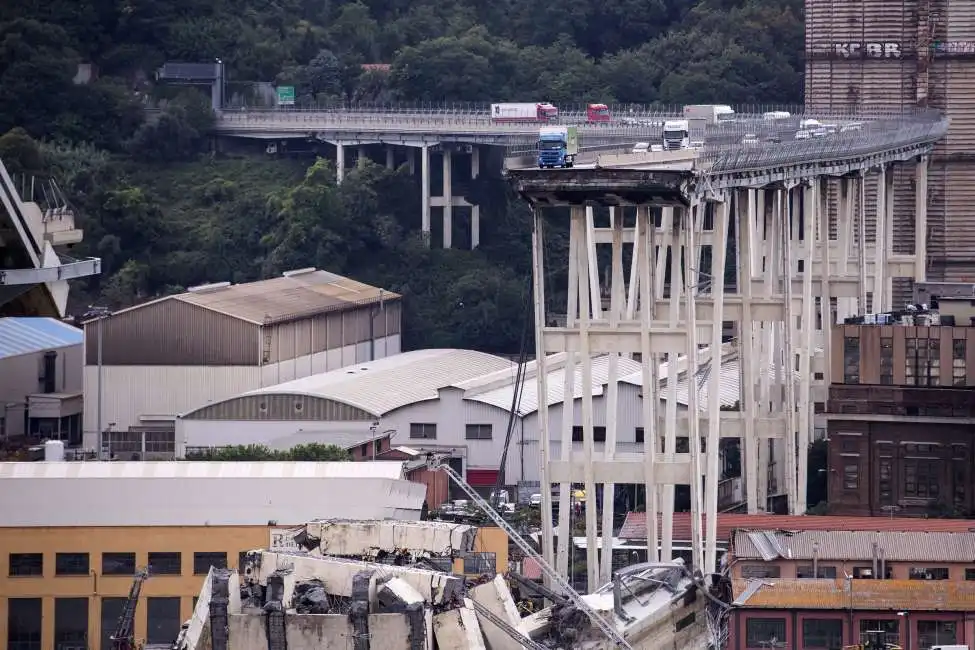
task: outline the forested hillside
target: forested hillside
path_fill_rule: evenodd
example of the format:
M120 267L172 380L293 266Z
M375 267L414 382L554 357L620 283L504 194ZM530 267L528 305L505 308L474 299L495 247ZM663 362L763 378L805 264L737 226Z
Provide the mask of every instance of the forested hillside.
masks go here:
M102 256L104 277L75 289L77 300L123 305L205 281L246 281L300 266L319 266L407 294L407 346L471 346L492 351L516 351L530 262L525 208L508 195L502 183L485 178L471 192L482 206L483 247L477 252L427 250L415 240L419 217L418 182L403 171L359 169L339 188L329 163L211 154L206 133L213 119L202 94L154 87L153 72L165 61L224 61L231 91L241 95L260 81L296 85L300 102L517 101L656 103L792 103L801 101L802 0L551 0L542 4L520 0L367 0L363 2L288 0L5 0L0 5L0 134L0 156L15 171L57 175L82 215L87 238L76 253ZM95 65L96 80L85 85L72 82L81 62ZM146 122L144 107L168 99L159 118ZM390 63L389 72L362 64Z

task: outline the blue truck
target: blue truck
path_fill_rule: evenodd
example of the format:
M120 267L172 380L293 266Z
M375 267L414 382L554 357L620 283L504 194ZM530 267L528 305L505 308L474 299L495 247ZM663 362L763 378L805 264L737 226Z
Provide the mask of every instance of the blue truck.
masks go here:
M571 126L540 127L538 146L538 168L573 168L575 156L578 152L578 136L577 127Z

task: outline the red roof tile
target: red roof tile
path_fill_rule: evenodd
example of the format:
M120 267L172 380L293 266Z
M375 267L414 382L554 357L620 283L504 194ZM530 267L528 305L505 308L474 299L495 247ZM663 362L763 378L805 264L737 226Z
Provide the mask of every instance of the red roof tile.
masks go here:
M807 515L789 516L785 515L724 513L718 515L717 536L719 541L729 541L733 530L779 530L802 531L828 530L847 531L909 532L975 532L975 520L910 518L821 516ZM621 539L646 540L646 518L644 512L629 512L619 534ZM688 541L691 536L690 513L674 513L673 537L674 541Z

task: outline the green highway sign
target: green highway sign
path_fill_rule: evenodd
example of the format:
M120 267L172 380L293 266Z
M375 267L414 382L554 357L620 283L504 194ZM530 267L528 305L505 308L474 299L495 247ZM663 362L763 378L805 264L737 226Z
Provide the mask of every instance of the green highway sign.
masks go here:
M277 100L279 105L295 105L295 88L292 86L282 86L276 88L277 92Z

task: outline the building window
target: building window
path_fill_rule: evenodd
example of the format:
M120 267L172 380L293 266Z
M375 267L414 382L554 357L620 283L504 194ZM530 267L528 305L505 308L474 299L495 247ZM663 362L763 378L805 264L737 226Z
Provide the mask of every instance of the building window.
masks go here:
M114 633L119 620L123 613L127 599L122 597L102 597L101 602L100 620L101 626L101 650L113 650L113 643L110 638Z
M756 648L767 647L771 644L786 641L786 620L783 618L748 618L746 621L746 647L751 648Z
M178 637L182 621L180 614L180 597L148 597L147 602L147 619L146 644L163 644L170 645Z
M804 619L802 625L802 647L808 649L821 649L834 650L843 647L843 621L838 619Z
M851 491L859 490L859 464L846 464L844 467L843 480L844 490Z
M866 633L880 631L885 633L887 644L899 644L899 621L896 619L860 619L860 643L864 644L868 642L869 638Z
M135 553L129 553L117 552L113 553L102 553L102 575L126 575L131 576L135 574L136 570L136 566Z
M965 568L965 581L975 581L975 568Z
M56 566L55 575L60 576L87 576L90 572L90 557L88 553L56 553Z
M860 355L860 341L858 337L844 337L844 383L851 384L858 384L860 380L859 377Z
M880 384L889 385L893 385L893 341L892 337L881 337L880 364Z
M483 552L479 553L470 553L464 557L464 562L463 571L465 575L480 575L487 574L494 575L496 572L496 554L492 552Z
M967 498L967 462L963 460L952 460L953 499L954 505L961 509L965 509Z
M89 607L88 598L55 598L54 632L54 647L58 650L87 650L88 620Z
M492 424L467 424L466 429L465 436L467 440L492 440Z
M181 575L181 552L149 552L149 569L150 575Z
M765 578L781 578L781 570L779 566L764 564L743 564L740 569L740 574L742 579Z
M147 454L154 454L158 456L175 456L175 431L147 431L145 434L145 450Z
M43 554L39 553L11 553L9 556L9 576L43 576Z
M593 426L593 442L606 442L606 426ZM583 426L573 426L572 431L572 442L583 442Z
M965 386L967 383L967 347L965 339L954 339L952 350L952 384L956 386Z
M879 462L878 472L879 476L879 498L882 504L889 505L893 503L892 480L892 460L888 458L882 458Z
M426 439L435 440L437 437L437 425L433 423L410 423L410 439Z
M937 499L940 493L939 478L939 469L937 461L908 459L904 463L904 497L922 499Z
M645 432L644 427L635 427L635 443L641 444L645 442Z
M227 568L227 554L222 552L194 552L194 575L206 575L212 566L219 569Z
M956 629L956 623L952 621L928 620L918 620L917 626L918 634L918 643L920 648L929 648L936 645L953 645L957 643Z
M949 571L947 567L936 567L932 568L916 567L909 568L909 579L914 580L948 580L949 576Z
M796 577L803 579L819 578L820 579L835 579L837 576L837 570L835 566L823 566L821 565L816 568L816 572L819 575L814 575L813 566L811 565L799 565L797 569Z
M42 622L42 598L8 598L7 603L8 612L7 635L7 650L41 650Z

